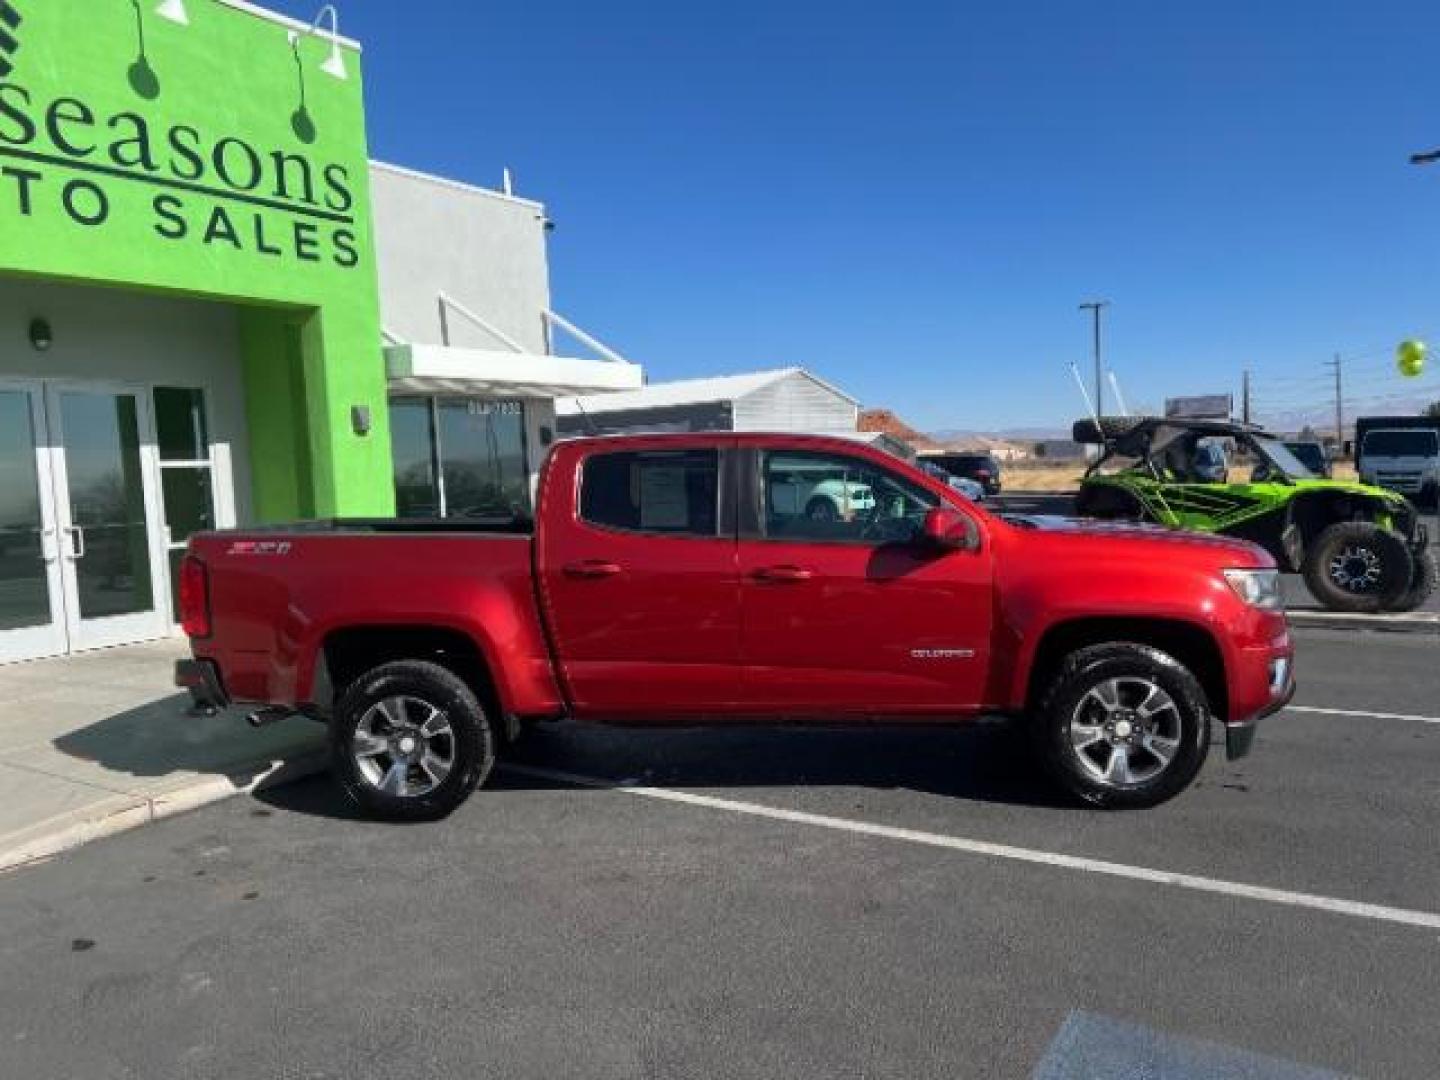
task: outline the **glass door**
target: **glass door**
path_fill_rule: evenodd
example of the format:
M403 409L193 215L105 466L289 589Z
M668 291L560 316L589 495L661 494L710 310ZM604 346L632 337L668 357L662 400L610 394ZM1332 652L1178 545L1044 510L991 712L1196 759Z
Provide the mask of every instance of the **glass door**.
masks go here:
M57 526L48 448L43 437L45 421L40 384L5 382L0 383L0 662L60 654L67 646Z
M62 579L70 650L80 650L164 636L168 626L163 589L165 553L161 535L158 494L155 489L155 449L147 398L138 390L89 384L47 384L45 396L49 435L54 451L52 463Z

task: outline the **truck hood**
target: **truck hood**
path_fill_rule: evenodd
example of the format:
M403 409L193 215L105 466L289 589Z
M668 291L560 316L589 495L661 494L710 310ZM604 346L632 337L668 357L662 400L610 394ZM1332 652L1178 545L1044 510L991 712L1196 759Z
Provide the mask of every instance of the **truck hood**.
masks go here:
M1272 557L1256 544L1236 538L1195 532L1158 525L1123 521L1110 521L1049 515L1005 515L1003 519L1023 533L1043 533L1048 538L1071 538L1077 543L1114 543L1136 548L1164 549L1156 552L1157 557L1171 557L1182 552L1190 552L1215 564L1232 567L1266 567L1275 565Z

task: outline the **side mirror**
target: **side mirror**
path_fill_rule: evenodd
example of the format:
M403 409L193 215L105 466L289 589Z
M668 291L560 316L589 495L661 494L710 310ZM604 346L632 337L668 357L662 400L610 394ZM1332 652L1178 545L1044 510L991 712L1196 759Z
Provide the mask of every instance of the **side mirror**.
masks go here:
M921 527L921 536L926 543L942 551L972 550L978 547L979 538L977 527L968 516L950 507L938 507L927 511Z

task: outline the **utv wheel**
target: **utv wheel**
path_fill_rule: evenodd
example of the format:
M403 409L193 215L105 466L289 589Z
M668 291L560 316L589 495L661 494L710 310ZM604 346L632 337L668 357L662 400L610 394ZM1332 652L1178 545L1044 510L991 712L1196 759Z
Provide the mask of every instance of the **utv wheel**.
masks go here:
M1326 528L1310 546L1302 569L1307 586L1318 601L1329 610L1372 613L1393 606L1411 586L1413 561L1402 536L1369 522L1342 522Z
M1427 548L1412 556L1413 567L1409 588L1388 610L1398 612L1409 612L1421 607L1440 587L1440 563L1431 549Z
M1091 646L1069 655L1045 692L1032 727L1042 761L1057 781L1080 799L1105 808L1151 807L1167 800L1188 786L1203 765L1210 746L1210 710L1205 694L1195 677L1173 657L1156 649L1131 642Z
M494 761L495 737L489 720L468 684L443 666L423 661L398 661L379 666L358 679L343 696L334 713L331 730L332 769L348 795L370 814L390 820L415 821L440 819L451 812L488 776Z

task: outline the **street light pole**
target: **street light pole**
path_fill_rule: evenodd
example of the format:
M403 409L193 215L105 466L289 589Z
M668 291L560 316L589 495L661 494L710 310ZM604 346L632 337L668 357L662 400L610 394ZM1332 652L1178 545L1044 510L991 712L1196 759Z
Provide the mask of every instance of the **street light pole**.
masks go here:
M1098 416L1104 416L1101 340L1101 311L1110 305L1108 299L1081 303L1077 310L1093 312L1094 369L1096 400L1095 408Z

